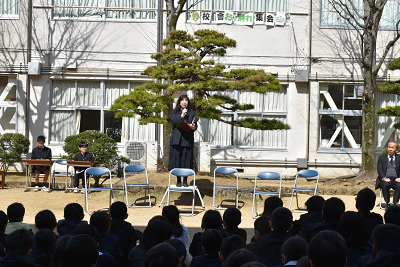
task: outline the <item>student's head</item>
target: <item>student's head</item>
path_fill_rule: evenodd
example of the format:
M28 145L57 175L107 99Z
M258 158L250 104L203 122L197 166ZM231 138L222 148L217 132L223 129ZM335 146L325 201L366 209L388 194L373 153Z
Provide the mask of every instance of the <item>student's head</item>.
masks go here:
M336 232L332 231L325 230L320 232L313 237L310 242L308 248L308 256L310 260L313 267L338 267L345 266L347 262L347 246L345 241L341 235Z
M37 143L40 148L43 148L45 143L45 136L41 135L40 134L37 138Z
M109 232L111 223L111 219L109 214L105 211L97 211L92 214L90 218L90 225L91 225L100 233L105 232Z
M53 267L59 266L59 264L61 257L62 251L64 247L67 242L72 236L73 235L64 235L58 239L55 245L54 250L52 262L51 266L55 266Z
M267 266L259 262L247 262L249 263L245 263L244 265L241 265L241 267L265 267Z
M284 264L288 263L290 261L297 261L302 257L307 255L307 248L308 244L307 243L304 239L297 237L291 237L284 242L281 248L282 260Z
M82 207L80 204L76 203L68 203L64 209L64 218L67 220L78 220L78 221L82 220L84 216L84 212Z
M400 226L400 206L394 205L390 207L389 207L387 211L385 212L384 217L385 223L395 224L396 225Z
M237 227L241 222L241 213L239 209L235 208L227 208L224 212L223 217L223 221L226 227Z
M72 237L66 242L63 248L59 264L60 267L68 267L72 266L77 267L92 267L96 265L99 253L98 247L96 241L90 236L85 234L81 234Z
M25 209L23 205L20 203L15 202L15 203L10 204L7 208L7 215L9 222L18 222L22 221L25 213Z
M156 245L148 251L147 252L144 259L143 266L146 267L161 267L159 266L168 267L177 267L180 262L179 263L180 258L178 253L176 249L172 246L169 244L164 242L157 245Z
M220 250L220 260L222 261L228 258L229 255L234 251L240 249L245 248L246 244L244 240L238 235L234 234L232 234L232 235L228 237L223 239L221 243Z
M303 256L305 257L300 258L297 263L296 266L297 267L311 267L310 258L309 260L308 256Z
M0 233L4 233L5 229L7 225L8 219L7 215L2 211L0 209Z
M261 236L267 234L271 232L271 229L269 225L270 219L270 217L264 215L259 217L254 221L255 239L256 237L256 239Z
M27 230L21 229L19 229L7 235L4 242L5 252L6 254L13 255L17 255L23 257L29 257L29 255L33 247L33 242L32 238L30 234Z
M376 195L374 191L368 188L364 188L358 192L356 200L356 206L357 210L362 211L368 211L372 210L375 205L376 197Z
M99 248L102 244L102 241L100 237L99 233L92 225L86 224L79 224L73 231L73 235L85 234L90 236L94 238L98 244Z
M82 153L86 153L86 152L88 148L88 143L83 141L84 142L80 142L79 145L79 149Z
M34 246L35 248L43 253L47 253L48 252L53 251L58 238L56 234L50 229L46 228L42 228L44 229L39 229L39 230L35 235L34 242Z
M271 216L270 227L274 230L286 231L290 230L292 226L293 220L292 212L288 209L283 207L278 207L280 208L275 209L272 214Z
M127 212L127 208L125 203L120 201L118 201L111 204L110 211L111 218L116 219L122 220L126 219L128 214Z
M264 206L264 210L262 214L263 215L265 215L271 217L272 213L276 208L283 207L283 201L278 197L273 196L265 199Z
M201 240L201 245L204 252L205 253L209 254L218 253L222 241L222 237L221 232L215 229L207 229L202 233Z
M346 211L341 217L338 227L338 233L345 239L348 246L363 246L368 242L369 238L369 230L367 222L365 218L360 213L353 211Z
M165 206L162 211L162 215L166 218L167 218L171 225L173 232L174 236L177 237L181 236L183 233L183 228L180 222L180 215L179 211L177 207L173 205L168 205L170 206Z
M339 222L340 218L345 211L345 206L344 202L340 199L336 197L332 197L330 198L324 202L322 209L322 217L323 221L333 223L337 223Z
M144 231L139 243L139 247L146 251L154 246L163 242L168 239L172 236L172 229L170 224L166 218L162 216L156 216L150 219Z
M186 259L186 247L184 243L181 240L177 239L168 239L163 242L163 243L167 243L174 247L177 250L180 260L181 263L185 261Z
M388 224L382 224L375 227L372 233L372 238L374 253L375 254L382 251L397 253L400 253L400 226L395 225L390 223Z
M308 212L321 211L322 211L322 207L325 200L323 197L319 196L313 196L309 198L305 203Z
M39 212L38 212L35 217L35 225L37 229L44 229L44 228L52 230L57 226L57 221L55 216L53 212L49 210L43 210Z
M246 249L238 249L230 254L227 259L223 262L222 267L240 267L246 263L251 262L257 262L258 260L255 254Z
M222 218L219 212L215 210L209 210L207 211L206 211L202 219L202 228L205 229L218 229L216 230L222 229Z

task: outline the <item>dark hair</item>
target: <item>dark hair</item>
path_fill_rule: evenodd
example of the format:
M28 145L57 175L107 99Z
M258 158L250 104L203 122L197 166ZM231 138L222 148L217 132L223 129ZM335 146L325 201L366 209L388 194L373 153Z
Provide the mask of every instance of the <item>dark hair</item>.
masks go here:
M190 101L189 97L185 94L181 94L183 95L180 95L176 103L176 107L175 107L174 111L177 113L181 112L181 108L180 103L182 100L186 98L188 102L188 104L186 108L189 109L190 109Z
M284 242L281 248L281 253L286 256L287 260L290 261L296 261L300 259L302 257L307 255L307 246L308 246L307 242L303 239L299 237L291 237Z
M279 197L273 196L265 199L264 204L264 210L262 214L263 215L265 215L271 217L272 213L276 208L283 207L283 202Z
M221 232L215 229L207 229L202 233L201 238L201 245L204 249L206 251L204 252L209 254L218 253L222 241L222 237Z
M4 246L7 252L7 254L12 254L17 255L22 257L27 255L25 254L27 254L29 250L33 248L33 241L29 231L22 229L18 229L7 235L4 242Z
M322 209L322 218L324 222L338 223L340 219L340 218L345 211L345 206L344 202L340 199L336 197L331 197L324 202Z
M272 228L275 230L281 230L285 231L289 230L289 229L293 222L293 219L292 212L288 209L284 207L278 207L280 208L275 209L272 214L271 219Z
M389 223L394 224L400 226L400 206L394 205L390 207L389 207L385 213L384 216L385 223Z
M56 243L58 238L56 234L50 229L46 228L43 228L38 231L34 236L34 248L44 253L54 250L54 247Z
M305 204L309 212L320 211L322 211L322 207L325 200L323 197L319 196L311 196L305 203Z
M143 266L146 267L161 267L159 266L168 267L176 267L179 263L179 255L177 251L174 247L169 244L164 242L157 245L156 245L147 252L144 258Z
M308 257L316 267L332 267L345 266L347 255L347 246L345 241L341 235L333 231L326 230L320 232L313 237L310 242L308 248Z
M7 217L6 213L1 210L0 211L0 233L2 233L2 232L6 226L8 221L8 217Z
M104 232L108 232L111 224L111 219L109 214L105 211L97 211L93 213L90 218L90 225L94 226L95 229L100 233Z
M173 205L168 205L170 206L164 206L162 210L162 215L167 218L172 228L173 234L175 237L179 237L182 236L183 232L183 228L180 222L179 211L177 207Z
M79 224L73 231L73 235L85 234L90 236L93 237L98 244L99 248L101 247L102 243L102 241L99 233L93 225L85 224Z
M238 249L230 254L228 258L223 261L222 267L239 267L246 263L251 262L257 262L258 260L255 254L245 249Z
M41 210L43 211L38 212L35 217L35 225L37 229L44 229L44 228L52 230L56 227L57 221L55 216L53 212L49 210Z
M45 136L43 135L39 135L37 138L37 142L45 142Z
M177 251L180 258L183 257L183 263L186 259L186 254L187 252L185 244L180 240L178 239L168 239L163 242L163 243L167 243L174 247Z
M71 219L78 220L78 221L82 220L84 214L83 209L81 205L77 203L70 203L66 205L64 209L64 218L67 220Z
M80 234L70 238L65 244L62 251L60 260L59 265L61 267L72 267L70 266L79 267L90 267L97 263L98 255L99 255L99 251L97 243L94 238L88 235L84 234Z
M300 258L297 263L296 266L297 267L311 267L311 263L309 258L307 257L309 256L305 256L301 258Z
M7 207L7 215L9 222L17 222L22 218L23 218L25 213L25 209L24 207L21 203L15 202L14 202Z
M249 263L245 263L244 265L241 265L241 267L265 267L267 266L259 262L247 262Z
M260 233L260 236L267 234L271 232L271 229L269 225L270 217L264 215L262 216L261 216L254 221L254 229Z
M338 226L338 233L345 239L348 246L360 246L364 245L368 242L369 238L369 230L368 225L366 220L360 213L353 211L346 211L341 217Z
M84 141L83 141L79 143L79 147L88 147L88 143Z
M386 224L382 224L375 227L372 233L372 241L374 245L376 252L384 251L396 253L400 253L400 226L388 223Z
M216 229L218 230L222 229L222 219L221 215L218 211L214 210L207 210L203 216L202 221L202 227L205 229Z
M112 218L118 219L122 220L126 218L125 217L127 213L127 208L125 203L120 201L117 201L113 203L112 204L110 207L110 214Z
M220 254L225 258L223 259L227 259L230 254L235 250L245 248L246 244L246 243L239 235L233 234L232 235L228 237L223 239L220 246Z
M144 231L139 243L139 247L146 251L147 251L154 246L163 242L168 239L172 236L172 228L170 224L166 218L162 216L156 216L150 219Z
M374 191L368 188L363 188L365 189L360 190L357 195L356 205L358 210L363 211L368 211L372 210L375 205L376 197L376 195Z
M241 222L241 215L242 215L239 209L235 208L231 207L233 208L228 208L224 211L223 216L223 220L228 227L237 227Z
M54 252L52 261L51 266L54 267L58 267L61 257L62 251L66 243L72 236L68 234L69 235L65 235L59 238L56 243L54 248Z

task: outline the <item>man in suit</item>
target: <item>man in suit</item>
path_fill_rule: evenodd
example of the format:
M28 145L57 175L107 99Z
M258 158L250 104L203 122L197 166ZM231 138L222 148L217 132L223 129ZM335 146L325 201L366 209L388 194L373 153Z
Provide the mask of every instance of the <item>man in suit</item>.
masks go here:
M381 188L384 199L386 203L387 209L390 205L394 205L399 202L400 194L400 156L397 156L398 145L397 142L391 141L388 145L388 154L386 154L379 156L377 166L378 176L376 180L376 185L375 189ZM390 203L390 188L394 188L393 204Z

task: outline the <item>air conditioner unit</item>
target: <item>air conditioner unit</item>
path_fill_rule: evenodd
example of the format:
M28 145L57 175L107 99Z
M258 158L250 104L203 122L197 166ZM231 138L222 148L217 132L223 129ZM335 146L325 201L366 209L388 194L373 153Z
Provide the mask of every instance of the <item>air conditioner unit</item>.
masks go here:
M125 151L124 156L131 159L131 164L141 165L145 166L148 171L157 171L158 146L158 141L149 141L147 142L127 142L125 145Z

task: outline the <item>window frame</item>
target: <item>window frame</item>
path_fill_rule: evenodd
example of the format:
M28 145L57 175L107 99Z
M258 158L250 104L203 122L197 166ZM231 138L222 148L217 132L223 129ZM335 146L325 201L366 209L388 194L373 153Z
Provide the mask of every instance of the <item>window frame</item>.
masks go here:
M13 7L16 5L17 5L17 14L12 14L0 13L0 20L5 19L9 20L10 19L20 19L20 0L9 0L7 1L12 1L16 2L12 5L11 9L10 7L8 10L12 10L12 7Z

